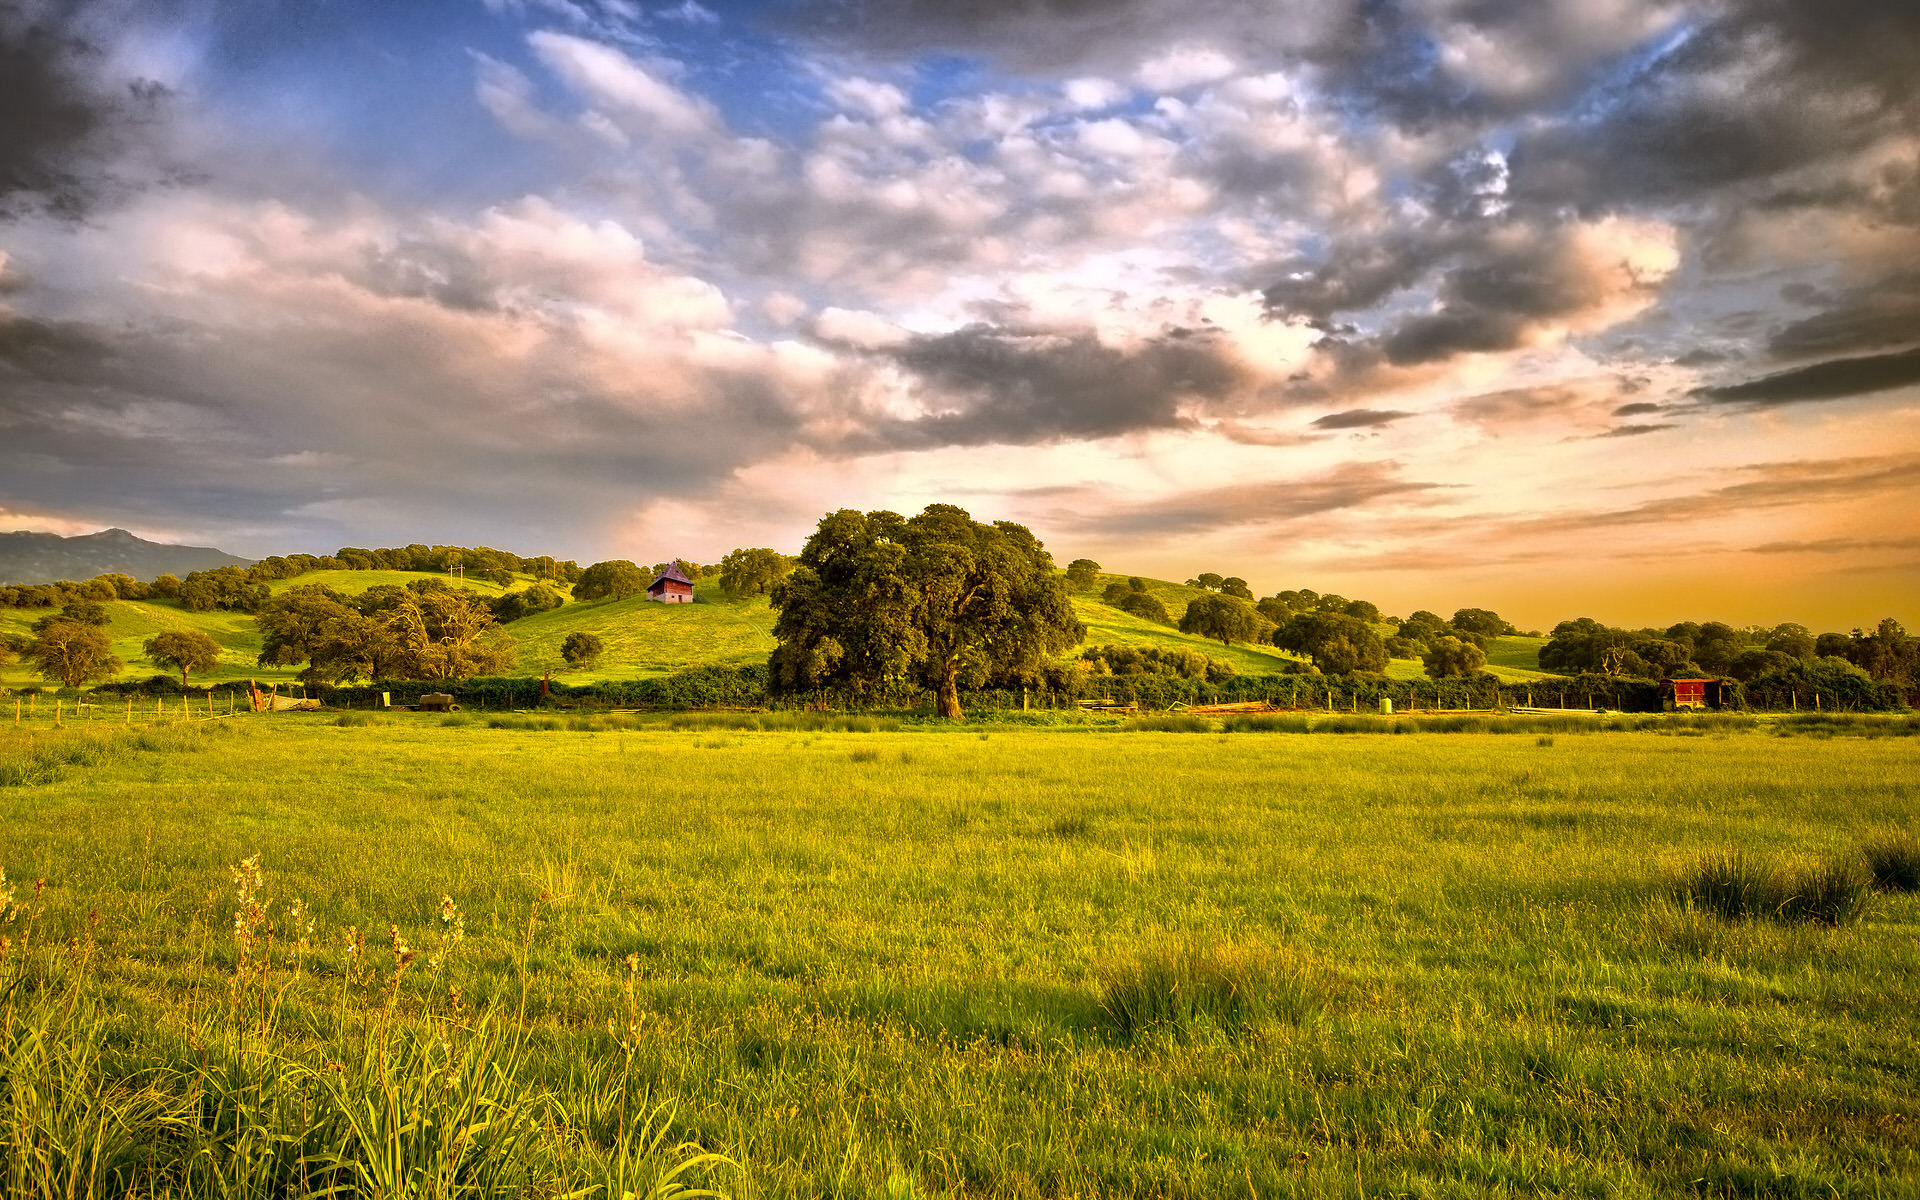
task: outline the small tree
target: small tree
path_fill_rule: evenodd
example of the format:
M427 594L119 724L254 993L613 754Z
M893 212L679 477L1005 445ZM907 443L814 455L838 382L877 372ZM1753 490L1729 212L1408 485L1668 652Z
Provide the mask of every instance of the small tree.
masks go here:
M1436 680L1452 677L1472 677L1484 667L1486 659L1484 651L1473 643L1454 636L1443 636L1430 643L1421 657L1429 677Z
M562 656L568 664L577 668L590 668L597 664L605 649L603 641L598 635L589 632L575 631L567 635L562 646Z
M147 640L142 648L149 659L161 666L179 670L183 689L187 686L189 672L196 670L205 671L218 665L220 653L220 645L206 633L198 631L167 631Z
M1066 569L1066 579L1070 588L1077 590L1083 590L1092 586L1097 580L1100 570L1100 564L1088 558L1080 558L1071 562Z
M68 620L55 620L38 629L38 637L30 644L27 654L43 677L59 680L64 686L77 688L86 683L109 678L121 670L125 664L111 652L111 640L101 626Z
M1130 615L1158 624L1172 626L1174 622L1162 601L1148 591L1128 591L1120 599L1116 607Z

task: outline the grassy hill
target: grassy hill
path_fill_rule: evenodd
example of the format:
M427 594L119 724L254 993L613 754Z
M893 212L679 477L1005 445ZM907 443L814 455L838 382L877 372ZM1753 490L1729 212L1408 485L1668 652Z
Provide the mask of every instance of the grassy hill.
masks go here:
M523 618L506 627L519 644L518 673L537 674L551 666L556 679L578 684L597 679L628 680L664 675L694 667L713 665L750 665L764 662L776 644L771 634L773 618L765 596L736 601L721 597L716 578L697 581L693 604L661 604L644 597L569 603L555 610ZM601 637L607 652L592 670L575 670L565 665L559 650L568 632L589 632Z
M766 597L734 601L720 595L716 579L697 582L695 604L666 606L637 597L614 601L568 602L552 610L507 625L519 648L515 674L534 675L551 668L556 679L572 683L649 678L705 665L745 665L763 662L774 647L772 616ZM115 653L127 663L120 679L144 679L163 670L143 657L143 641L166 630L199 630L224 647L220 667L193 677L195 683L237 680L292 681L298 669L261 667L255 662L262 641L249 614L222 612L193 613L165 601L119 601L106 604ZM1126 614L1099 600L1107 583L1129 577L1109 574L1072 596L1075 611L1087 628L1086 645L1113 644L1194 650L1231 663L1244 676L1282 671L1296 657L1269 645L1221 644ZM322 571L272 583L275 594L296 586L323 584L348 593L431 578L490 597L532 585L531 577L518 577L510 589L483 579L404 571ZM1495 639L1488 648L1488 670L1507 683L1546 677L1537 667L1537 652L1546 639L1512 636ZM566 635L575 631L597 634L606 646L605 656L591 671L569 668L559 652ZM1202 589L1162 580L1146 580L1147 588L1176 620ZM0 609L0 636L27 636L32 623L53 611ZM24 663L0 667L0 686L43 684ZM1394 680L1426 677L1418 660L1392 660L1386 672Z

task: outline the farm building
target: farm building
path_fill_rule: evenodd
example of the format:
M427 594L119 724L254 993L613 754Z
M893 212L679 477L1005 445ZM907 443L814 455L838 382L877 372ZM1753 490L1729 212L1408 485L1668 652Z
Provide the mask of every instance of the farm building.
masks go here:
M694 598L694 588L692 583L681 570L677 563L669 563L666 567L647 588L647 596L651 600L668 603L691 603Z
M1664 707L1670 710L1689 708L1722 708L1726 698L1724 681L1712 679L1691 678L1667 680L1663 688Z

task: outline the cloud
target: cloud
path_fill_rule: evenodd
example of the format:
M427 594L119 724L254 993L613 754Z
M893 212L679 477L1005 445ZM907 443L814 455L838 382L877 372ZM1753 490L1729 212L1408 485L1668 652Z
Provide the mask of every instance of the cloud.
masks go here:
M1920 549L1920 535L1888 538L1835 537L1810 541L1776 541L1748 547L1748 552L1758 554L1809 554L1828 555L1847 554L1865 551Z
M1097 439L1151 430L1192 427L1188 404L1227 400L1247 384L1246 372L1214 334L1164 335L1125 345L1110 345L1091 331L1010 327L976 324L949 333L921 335L885 353L907 375L920 411L910 417L879 416L864 434L853 437L849 448L869 450L949 445L1026 444L1065 439Z
M137 79L114 79L107 69L106 54L92 38L84 15L59 6L0 2L0 138L0 217L42 208L69 220L83 216L103 198L127 189L131 180L116 167L144 126L151 126L168 93L158 84Z
M1119 501L1092 493L1074 502L1073 514L1055 518L1060 527L1083 535L1155 537L1199 535L1237 527L1268 527L1319 517L1341 510L1358 509L1390 497L1419 495L1433 491L1441 485L1404 479L1397 462L1350 463L1314 476L1224 487L1174 491L1149 503Z
M1789 359L1828 356L1854 351L1904 345L1920 339L1920 273L1907 271L1892 273L1847 291L1838 297L1815 293L1807 299L1826 302L1824 312L1787 324L1768 339L1768 350L1776 357Z
M1765 407L1845 399L1920 384L1920 348L1902 352L1827 361L1741 383L1698 389L1694 394L1711 403Z
M1612 428L1594 436L1600 438L1617 438L1642 436L1678 427L1673 423L1656 423L1654 424L1628 424Z
M1384 427L1396 421L1415 415L1409 412L1392 410L1354 409L1322 416L1310 423L1314 428L1328 430Z
M1659 403L1645 402L1635 402L1619 406L1611 411L1611 416L1618 417L1645 415L1665 411L1665 406Z

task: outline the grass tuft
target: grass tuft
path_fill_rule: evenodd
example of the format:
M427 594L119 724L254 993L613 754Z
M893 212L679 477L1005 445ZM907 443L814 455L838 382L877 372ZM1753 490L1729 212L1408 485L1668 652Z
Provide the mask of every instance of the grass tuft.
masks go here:
M1102 995L1101 1011L1113 1033L1129 1042L1158 1031L1182 1040L1209 1031L1234 1037L1269 1023L1301 1024L1323 1011L1330 989L1325 977L1292 951L1266 945L1217 942L1205 945L1163 945L1126 960L1104 966L1097 973Z
M1886 829L1872 835L1863 843L1862 850L1875 889L1882 892L1912 892L1920 890L1920 843L1904 830Z
M1732 850L1704 854L1670 880L1670 892L1682 905L1732 921L1763 917L1777 921L1837 925L1851 923L1863 915L1872 887L1872 876L1852 857L1797 863L1783 868L1744 851Z

